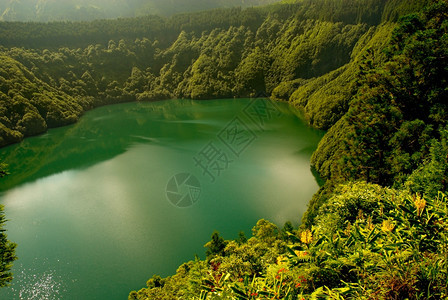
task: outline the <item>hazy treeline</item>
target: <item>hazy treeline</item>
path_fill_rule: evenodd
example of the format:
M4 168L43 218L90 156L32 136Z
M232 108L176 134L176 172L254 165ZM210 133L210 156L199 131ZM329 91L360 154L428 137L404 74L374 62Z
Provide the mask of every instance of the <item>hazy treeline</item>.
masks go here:
M0 3L0 20L5 21L36 21L40 22L57 21L85 21L98 19L132 17L147 15L170 15L183 12L188 12L199 11L216 8L241 7L248 7L272 3L279 0L191 0L187 1L179 0L93 0L66 0L62 1L54 0L5 0Z

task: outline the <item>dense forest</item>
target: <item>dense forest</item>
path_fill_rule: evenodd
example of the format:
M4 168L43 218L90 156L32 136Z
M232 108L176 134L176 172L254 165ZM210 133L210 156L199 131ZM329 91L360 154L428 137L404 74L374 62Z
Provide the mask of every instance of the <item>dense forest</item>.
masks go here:
M294 87L332 71L340 72L341 67L349 68L351 60L356 60L374 38L381 40L386 29L374 25L382 23L383 11L393 10L390 3L384 0L352 1L345 3L334 1L300 1L296 3L245 9L235 8L180 15L171 18L153 17L96 21L89 23L32 23L0 22L0 33L2 65L0 73L0 98L2 110L0 124L0 146L20 141L24 137L44 132L48 128L74 123L85 110L101 105L127 101L140 101L171 98L187 98L202 99L250 96L262 91L285 99L285 88ZM311 124L316 125L314 119L337 120L343 112L345 99L314 115ZM393 13L384 14L394 20ZM332 124L327 124L319 128L327 128ZM314 103L311 98L307 107Z
M241 233L237 240L226 240L215 231L207 245L207 259L198 258L179 267L174 276L164 278L154 275L147 283L147 287L130 293L129 299L260 299L445 299L448 295L446 284L448 280L448 211L446 194L448 186L448 58L448 1L411 0L297 0L256 8L230 8L165 17L152 16L126 19L79 22L31 23L0 22L0 147L20 141L25 137L45 132L49 128L74 123L87 109L118 102L184 98L203 99L253 96L261 92L271 95L272 99L289 102L300 109L311 126L327 131L310 163L326 182L313 197L298 229L287 223L281 228L263 219L257 223L249 239ZM1 174L7 170L3 164Z

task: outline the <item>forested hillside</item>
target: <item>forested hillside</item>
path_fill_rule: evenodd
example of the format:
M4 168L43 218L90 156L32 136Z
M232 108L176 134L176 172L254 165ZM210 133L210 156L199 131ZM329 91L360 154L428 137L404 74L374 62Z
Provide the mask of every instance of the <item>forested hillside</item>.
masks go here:
M448 5L446 1L440 1L424 9L414 7L418 12L404 17L397 23L385 22L366 31L353 48L349 62L321 76L307 76L284 77L272 91L273 97L289 101L302 108L311 125L329 130L312 157L312 164L327 181L311 202L300 229L295 231L288 223L281 229L263 219L253 228L253 237L227 241L215 233L207 245L207 260L190 262L180 267L174 276L163 279L155 276L147 282L148 288L130 294L130 299L168 299L170 294L180 297L214 298L261 299L440 299L447 296L447 216L446 195L448 178L447 113L447 23ZM403 6L398 5L395 11L387 15L399 14ZM394 187L394 189L384 188L373 183ZM367 183L352 183L360 180Z
M125 101L148 101L172 98L202 99L251 96L264 92L279 100L287 101L301 109L312 127L328 130L312 158L311 165L326 182L312 199L299 229L294 229L288 222L283 229L261 219L254 228L252 237L227 242L215 232L207 245L207 259L186 263L177 270L176 275L164 279L155 276L147 282L148 287L130 294L130 299L214 298L247 299L443 299L447 297L448 213L445 194L448 187L448 64L448 0L296 0L259 8L235 8L166 17L147 17L79 23L0 23L1 58L0 73L0 145L4 146L53 127L75 122L83 112L96 106Z
M448 182L448 110L447 59L448 1L437 1L422 9L415 1L396 3L394 8L384 12L381 25L369 27L357 40L348 62L322 75L284 77L272 91L273 98L288 100L303 110L311 125L328 130L312 158L312 165L327 182L313 198L298 230L288 223L282 228L261 219L254 228L250 240L242 235L236 240L225 240L215 232L207 245L207 257L205 261L197 259L181 266L174 276L165 278L154 276L147 283L147 288L130 294L128 299L168 299L174 295L178 298L223 299L445 299L448 295L448 250L447 246L448 212L446 195ZM387 22L392 15L405 15L397 22ZM283 48L283 60L290 53ZM270 71L275 70L276 64L271 64Z
M381 23L384 12L391 10L389 1L323 1L299 1L295 3L248 9L235 8L180 15L171 18L155 17L97 21L89 23L0 23L1 52L5 62L0 79L0 95L5 107L0 134L0 146L15 142L27 136L43 132L48 128L74 122L84 110L101 105L126 101L140 101L170 98L190 98L201 99L249 96L261 92L274 93L274 97L288 99L286 88L312 84L313 80L331 71L340 72L341 68L356 68L356 62L375 37L384 43L382 34L387 36L387 25L375 26ZM346 111L348 96L328 104L317 104L326 109L308 114L312 125L326 129ZM24 107L20 110L13 108L18 101ZM311 96L307 107L316 106ZM61 93L67 95L65 103L60 101ZM290 98L300 97L299 90ZM355 73L348 71L354 79ZM317 122L328 122L322 126ZM22 126L25 121L30 126Z

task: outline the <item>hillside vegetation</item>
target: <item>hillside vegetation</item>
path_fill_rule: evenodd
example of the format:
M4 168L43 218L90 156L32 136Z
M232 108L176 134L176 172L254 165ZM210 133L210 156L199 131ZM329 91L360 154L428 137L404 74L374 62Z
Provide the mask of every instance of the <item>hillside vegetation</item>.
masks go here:
M274 98L287 100L302 108L311 125L329 130L312 157L312 165L328 181L313 198L300 228L296 230L288 223L281 229L268 221L260 220L254 228L252 237L248 240L243 236L233 241L225 240L215 232L207 245L207 257L205 261L197 259L181 266L174 276L163 279L155 276L146 283L148 287L130 294L129 299L169 299L170 295L181 298L216 299L443 299L448 296L447 200L445 194L448 180L447 73L447 46L448 2L440 1L403 18L397 23L385 22L366 31L353 48L349 62L321 76L284 78L272 93Z
M125 101L149 101L172 98L188 98L201 99L254 96L262 92L277 100L288 101L300 109L312 127L328 130L312 157L311 165L326 182L311 200L299 230L288 223L281 229L266 220L259 220L249 240L243 234L235 241L226 240L215 232L207 245L207 259L198 258L179 267L175 275L165 278L154 276L147 283L147 287L130 293L129 299L443 299L448 297L446 284L448 277L447 203L448 167L448 64L448 1L398 0L296 0L259 8L232 8L175 16L96 21L89 23L0 23L1 58L0 73L0 96L2 112L0 122L0 145L4 146L53 127L75 122L83 112L96 106Z
M447 295L447 230L448 221L447 199L443 193L428 201L407 192L384 188L374 184L358 183L348 183L336 189L326 205L321 207L315 226L305 230L294 230L289 222L282 229L265 220L259 220L252 230L253 237L247 239L242 235L236 240L225 240L215 232L207 244L207 260L196 259L180 266L175 275L165 278L155 275L147 281L147 287L130 293L129 299L414 299L445 299Z
M357 65L364 50L376 39L382 44L393 26L384 25L378 26L390 5L384 1L327 1L319 0L246 9L236 8L180 15L171 18L145 17L134 19L106 20L87 23L16 23L0 22L0 36L2 61L0 81L0 96L6 108L19 101L23 102L21 109L6 109L0 124L0 146L16 142L27 136L44 132L48 128L75 122L83 111L101 105L127 101L144 101L171 98L187 98L202 99L252 96L260 92L273 93L274 97L289 100L289 89L302 85L309 90L316 80L328 80L323 75L341 78L351 76L346 82L355 82ZM293 100L300 97L301 90L295 91L291 100L313 110L307 114L312 125L321 128L329 128L348 108L349 90L335 101L315 101L312 94L309 99ZM348 69L343 77L337 76L343 69ZM22 126L25 121L30 126Z

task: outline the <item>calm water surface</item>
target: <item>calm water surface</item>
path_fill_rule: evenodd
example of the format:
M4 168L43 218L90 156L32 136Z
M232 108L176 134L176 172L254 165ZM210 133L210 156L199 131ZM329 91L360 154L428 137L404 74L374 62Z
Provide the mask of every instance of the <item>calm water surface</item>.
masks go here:
M288 220L298 223L312 195L319 188L309 168L310 157L323 133L309 128L302 122L295 111L286 104L257 100L240 99L208 101L173 100L150 103L130 103L103 107L89 112L75 125L51 130L46 134L28 139L17 145L0 149L0 159L8 164L11 175L0 181L0 203L4 205L8 220L7 227L9 238L18 244L17 253L19 258L14 267L15 278L12 287L0 290L0 299L126 299L131 290L140 289L153 274L166 276L174 273L178 265L194 258L195 254L204 257L204 244L208 241L213 230L217 230L227 239L236 238L241 229L248 235L258 219L265 218L281 226Z

